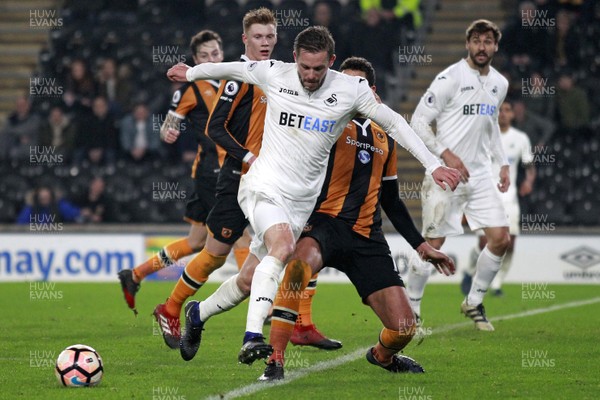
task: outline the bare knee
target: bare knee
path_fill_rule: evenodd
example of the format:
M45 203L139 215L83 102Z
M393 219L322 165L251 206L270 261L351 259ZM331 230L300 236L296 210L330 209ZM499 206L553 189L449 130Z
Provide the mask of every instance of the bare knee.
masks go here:
M187 237L187 242L194 252L199 252L205 247L207 238L207 227L203 224L193 224L190 229L189 233Z
M272 226L264 233L264 242L268 250L268 255L276 258L285 264L291 257L295 249L296 239L290 225L286 223L280 223Z
M291 257L294 252L295 248L295 244L292 236L291 240L287 238L282 237L271 244L269 251L269 255L276 258L284 263L286 263Z
M199 252L205 247L206 243L206 237L200 237L188 236L187 240L189 245L195 253Z
M497 256L501 256L505 254L511 245L511 241L510 236L508 232L505 232L495 235L489 239L487 245L490 251Z

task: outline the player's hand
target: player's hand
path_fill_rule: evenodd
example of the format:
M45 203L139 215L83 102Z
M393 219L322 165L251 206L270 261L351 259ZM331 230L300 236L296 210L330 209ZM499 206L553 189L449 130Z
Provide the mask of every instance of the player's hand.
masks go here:
M497 186L500 191L500 192L505 193L508 189L510 185L509 171L509 167L510 166L506 165L501 167L499 176L500 180Z
M444 166L440 166L432 172L432 176L434 180L442 189L446 190L446 183L450 188L450 190L454 191L460 181L460 174L458 170L450 168Z
M458 170L460 174L460 182L466 183L470 176L469 172L466 168L461 159L451 151L447 149L440 155L446 165L451 168Z
M187 65L181 62L170 68L167 72L167 76L171 81L178 82L187 82L187 78L186 75L187 70L191 68Z
M441 273L447 276L453 275L456 270L453 260L444 253L436 249L426 242L424 242L416 248L416 250L421 258L425 261L429 262Z
M162 140L167 143L170 144L174 143L178 138L181 132L173 128L169 128L165 131L161 130L160 135Z
M526 196L530 194L533 190L533 186L531 182L525 180L522 183L519 190L519 196Z

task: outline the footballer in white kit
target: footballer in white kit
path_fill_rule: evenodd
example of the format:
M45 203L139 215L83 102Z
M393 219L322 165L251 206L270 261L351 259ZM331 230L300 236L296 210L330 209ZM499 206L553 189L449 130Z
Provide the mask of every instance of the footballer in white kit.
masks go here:
M272 225L282 222L290 223L298 237L313 208L324 179L330 150L346 125L355 114L359 113L376 121L397 141L409 150L425 167L428 174L440 166L439 162L427 149L403 118L384 105L377 103L374 96L365 79L345 75L333 70L328 71L322 86L316 92L308 92L303 88L298 76L296 64L270 60L245 63L234 62L189 69L186 76L189 81L198 80L205 76L239 80L259 86L267 96L267 109L261 153L248 172L242 177L238 198L240 205L253 227L257 236L251 251L261 259L267 253L262 244L262 234ZM287 215L267 214L256 218L255 207L262 199L283 209Z
M463 313L474 320L477 328L481 330L494 330L486 317L482 302L483 297L499 268L509 242L508 223L499 191L506 191L509 184L508 161L502 147L498 122L499 109L507 93L508 81L489 64L497 50L501 34L496 25L486 20L477 20L470 25L466 33L467 58L452 65L437 75L420 101L413 115L411 125L432 152L443 160L447 166L457 168L461 173L461 182L454 192L438 191L428 178L424 179L421 196L423 211L423 235L433 247L440 249L446 237L463 234L462 219L464 214L472 230L484 228L489 240L478 261L478 268L468 295L461 307ZM407 288L415 314L420 315L420 303L432 266L413 257L409 272ZM492 179L492 156L502 167L499 174ZM429 123L436 120L437 134L433 133Z
M253 274L245 338L238 360L247 363L270 354L256 352L267 349L262 332L264 321L275 297L281 272L293 251L297 240L312 211L324 180L330 151L346 125L356 113L376 122L395 140L412 153L424 166L428 174L432 174L437 184L445 188L446 184L453 190L458 182L458 172L442 166L401 116L377 101L365 78L349 76L330 70L335 58L333 40L328 30L322 27L309 27L297 35L294 45L295 64L271 60L246 63L222 63L218 65L206 64L192 68L179 65L172 67L167 74L171 80L181 80L183 71L185 80L222 79L238 80L259 86L267 98L267 108L261 153L241 181L238 196L238 200L255 233L249 252L260 260Z
M416 108L412 121L413 128L419 133L433 153L440 157L444 150L449 149L461 159L470 175L468 182L460 183L455 192L438 191L426 176L422 189L423 217L423 233L425 237L435 238L459 235L463 233L462 220L463 211L472 230L494 226L505 226L507 222L498 191L492 181L492 164L490 153L501 162L506 161L502 149L497 121L499 107L507 92L508 82L501 74L491 67L487 76L482 76L463 59L442 72L436 77ZM437 136L423 132L435 118L437 125Z

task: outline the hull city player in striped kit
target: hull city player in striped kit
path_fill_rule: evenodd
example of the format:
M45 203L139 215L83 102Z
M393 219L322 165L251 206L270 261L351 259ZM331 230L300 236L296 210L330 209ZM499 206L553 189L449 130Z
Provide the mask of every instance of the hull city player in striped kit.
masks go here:
M175 92L167 115L160 131L161 139L168 143L174 143L179 133L182 121L186 121L186 133L196 135L198 143L198 151L192 167L192 177L194 181L194 195L187 204L184 220L190 223L190 230L188 236L168 244L157 254L132 270L123 270L118 273L127 305L135 311L135 296L140 287L140 283L144 278L160 269L173 265L177 260L201 250L204 245L207 233L205 223L208 213L214 202L216 180L225 154L223 150L218 148L204 133L210 110L215 100L219 84L212 79L185 84ZM190 43L193 61L197 64L208 62L217 63L223 60L222 40L215 31L205 30L193 36Z
M226 153L204 134L210 112L218 96L219 81L205 80L186 84L174 93L169 111L161 128L161 139L170 144L174 143L182 132L181 123L186 120L186 128L183 134L195 134L198 142L198 150L192 168L192 177L194 181L194 192L187 204L184 220L191 224L188 236L166 245L159 253L132 270L120 270L119 277L128 306L135 310L135 296L140 287L140 282L147 276L163 268L169 267L182 258L202 250L207 240L207 219L210 210L215 203L215 190L219 173ZM158 304L153 313L159 325L164 340L168 347L175 349L179 348L180 327L179 318L181 304L176 299L167 304ZM190 45L194 61L197 65L206 62L221 62L223 58L222 43L219 34L209 30L204 30L192 37ZM248 253L250 236L248 232L236 243L234 253L240 269ZM193 260L187 264L186 268L193 268Z
M298 243L292 259L309 265L312 274L326 266L333 267L347 274L365 304L371 307L384 325L376 345L367 352L367 361L392 372L424 372L414 360L402 355L395 355L411 341L416 322L402 281L393 260L381 227L381 207L394 226L419 254L438 263L450 274L454 269L453 262L447 256L431 247L419 233L399 196L397 181L397 158L394 141L379 127L368 119L355 117L346 127L331 151L325 181L314 210L310 217ZM288 266L275 301L269 341L274 351L260 380L284 379L284 352L293 330L303 289L311 275L294 274ZM375 72L370 63L362 58L352 57L343 62L339 70L346 74L365 78L375 92Z
M377 102L365 79L344 75L329 68L335 60L333 39L325 27L310 27L298 34L294 44L295 63L285 63L272 60L248 63L223 63L216 65L197 66L193 68L180 64L169 69L167 76L172 80L180 81L213 78L237 79L260 86L267 97L267 111L261 153L241 181L238 200L255 233L251 246L251 257L259 261L253 276L244 343L237 360L248 363L268 355L270 346L264 343L263 326L277 291L279 276L294 251L296 242L313 209L323 183L330 149L352 117L358 113L373 120L418 158L440 187L454 189L459 177L457 170L441 166L402 117L384 105ZM292 268L310 268L302 265Z
M489 331L495 329L487 319L483 305L483 298L500 267L510 241L507 219L499 192L507 192L510 183L508 162L502 147L498 122L498 111L507 93L508 82L500 73L490 66L493 56L497 52L501 34L497 26L488 20L476 20L466 30L466 48L469 56L445 69L435 78L415 110L411 125L433 153L442 158L445 164L460 171L462 180L455 192L440 191L429 177L424 178L422 190L423 220L423 235L433 247L440 249L446 237L463 234L462 219L464 213L472 230L483 229L488 242L477 262L477 269L470 291L461 305L461 312L473 320L477 329ZM410 265L407 290L415 313L420 316L420 306L426 282L432 270L431 265L413 256ZM491 160L492 156L501 166L499 174L492 178ZM435 119L438 132L434 135L429 125Z

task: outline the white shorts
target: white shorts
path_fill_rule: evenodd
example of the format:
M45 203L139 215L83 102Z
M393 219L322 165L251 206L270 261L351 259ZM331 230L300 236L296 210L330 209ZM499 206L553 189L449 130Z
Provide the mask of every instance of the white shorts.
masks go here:
M507 200L503 198L504 199L503 204L509 223L509 234L511 235L518 236L520 233L520 220L521 218L520 207L517 199L511 199ZM476 235L480 236L484 235L482 228L476 231Z
M470 178L466 184L460 183L454 192L449 190L445 191L438 186L430 175L426 175L424 179L421 196L423 209L423 237L428 238L437 238L455 236L463 234L462 219L464 214L471 230L475 230L488 227L494 227L509 226L505 210L499 192L494 183L489 177L477 178Z
M254 232L250 248L251 253L261 260L269 253L264 242L264 235L267 230L274 225L282 223L290 225L295 239L298 239L315 206L316 199L307 201L303 200L291 200L284 197L271 187L252 176L244 175L241 179L238 194L238 200L240 207L248 220Z

